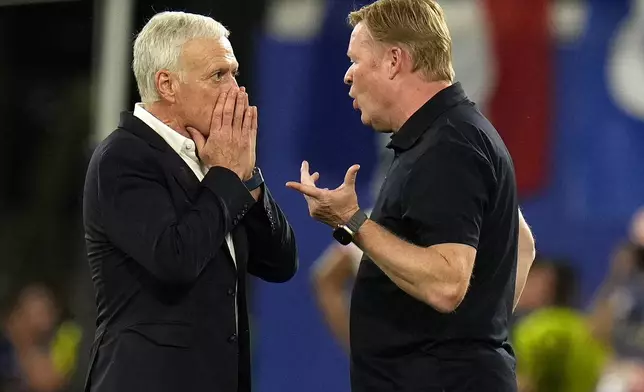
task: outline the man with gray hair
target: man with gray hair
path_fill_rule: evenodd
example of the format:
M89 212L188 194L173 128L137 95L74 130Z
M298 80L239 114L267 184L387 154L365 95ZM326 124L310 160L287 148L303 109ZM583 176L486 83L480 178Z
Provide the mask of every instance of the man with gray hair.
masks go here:
M257 107L250 106L247 91L236 84L238 66L225 27L209 17L179 12L165 12L155 15L140 32L134 44L133 68L142 101L132 111L122 113L119 127L97 147L90 162L86 178L83 208L86 244L98 309L96 338L91 351L86 390L95 392L188 391L250 392L250 339L246 294L247 273L270 282L287 282L297 271L297 252L292 229L265 184L256 162Z

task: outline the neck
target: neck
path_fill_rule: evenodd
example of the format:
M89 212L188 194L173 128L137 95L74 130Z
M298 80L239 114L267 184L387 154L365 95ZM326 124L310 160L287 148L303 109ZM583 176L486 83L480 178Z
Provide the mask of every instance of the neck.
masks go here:
M169 127L180 134L187 138L191 138L191 136L188 131L187 131L183 122L176 114L174 114L169 106L161 102L157 101L149 104L144 104L144 108L150 113Z
M450 86L453 83L446 81L427 82L419 79L413 79L401 86L400 93L396 95L398 98L394 104L393 132L397 132L407 120L429 100L442 90Z

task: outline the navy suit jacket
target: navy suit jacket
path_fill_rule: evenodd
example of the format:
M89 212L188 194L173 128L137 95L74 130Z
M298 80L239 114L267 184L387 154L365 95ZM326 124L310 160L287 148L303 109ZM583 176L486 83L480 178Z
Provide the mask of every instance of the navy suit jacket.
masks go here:
M201 182L176 152L154 131L130 112L124 112L118 128L95 149L87 171L83 208L86 247L96 295L97 311L97 328L85 390L95 392L192 392L250 392L250 341L246 299L247 273L270 282L285 282L295 275L298 264L294 234L283 213L264 184L261 198L257 203L234 172L221 167L212 168ZM236 266L225 242L226 233L232 233L236 257Z

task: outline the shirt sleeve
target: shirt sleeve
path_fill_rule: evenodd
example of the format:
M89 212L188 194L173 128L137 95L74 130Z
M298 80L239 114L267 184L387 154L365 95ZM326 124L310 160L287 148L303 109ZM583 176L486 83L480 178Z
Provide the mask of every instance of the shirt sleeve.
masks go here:
M405 226L411 228L410 235L419 246L429 246L442 243L459 243L478 248L480 234L484 216L490 199L489 194L496 181L492 167L486 157L472 146L451 141L442 141L429 148L415 163L403 188L403 219Z

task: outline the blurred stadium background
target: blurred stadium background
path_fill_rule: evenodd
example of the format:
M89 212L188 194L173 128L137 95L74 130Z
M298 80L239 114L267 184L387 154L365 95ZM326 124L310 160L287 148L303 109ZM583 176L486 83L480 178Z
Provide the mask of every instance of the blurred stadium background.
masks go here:
M208 14L226 25L232 32L231 40L241 66L240 85L246 85L260 112L259 161L268 183L295 228L300 250L301 270L291 283L276 286L254 281L252 311L254 327L254 384L259 392L348 392L348 359L329 332L317 308L310 280L310 268L331 241L329 230L309 218L303 198L282 185L298 176L301 159L308 159L326 187L338 185L349 165L360 162L359 193L361 205L369 207L379 178L377 170L383 143L360 123L341 80L348 65L345 53L350 31L345 22L347 12L368 1L350 0L88 0L76 1L0 0L0 352L0 391L81 391L94 329L94 295L85 258L80 205L86 164L94 145L116 127L119 111L132 108L138 97L129 65L134 35L155 12L171 9ZM539 256L513 329L524 392L644 391L644 222L636 213L644 203L644 0L441 0L452 33L456 77L501 132L514 157L524 214L534 230ZM21 355L32 347L40 356Z

